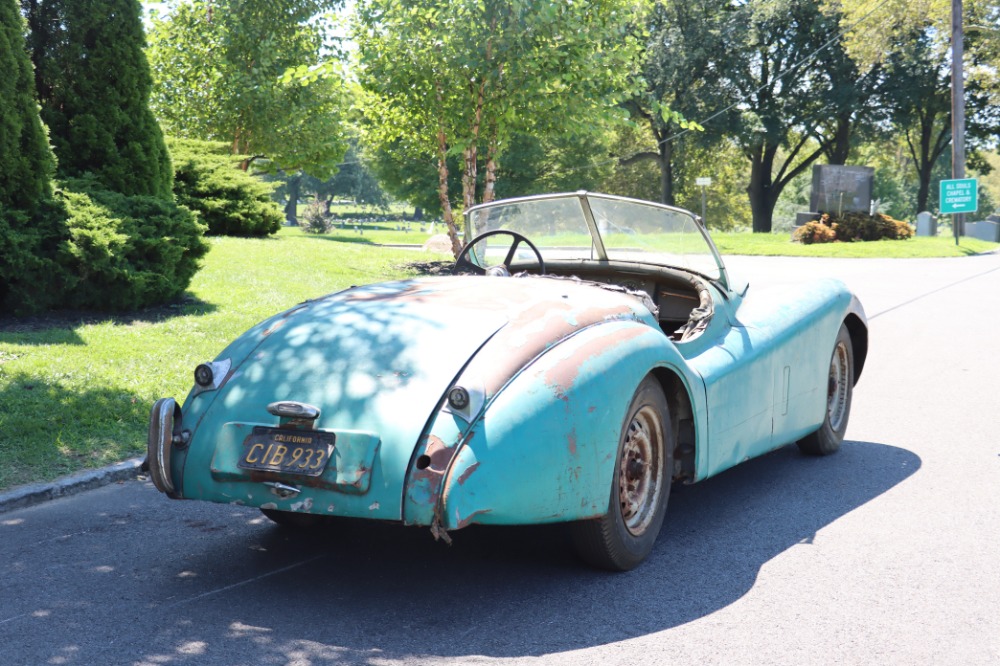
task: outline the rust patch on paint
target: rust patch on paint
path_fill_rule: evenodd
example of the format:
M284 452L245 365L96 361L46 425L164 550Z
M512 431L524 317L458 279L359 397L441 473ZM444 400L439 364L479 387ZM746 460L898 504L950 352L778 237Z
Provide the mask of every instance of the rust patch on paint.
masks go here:
M466 480L479 468L480 464L481 463L477 462L471 465L458 477L457 482L460 486L463 485Z
M481 509L475 511L463 519L459 515L457 511L455 512L456 525L455 529L462 529L473 523L478 516L489 513L493 510L489 509Z
M576 455L577 451L577 437L576 432L574 427L568 435L568 443L569 451L571 455Z
M435 435L430 435L422 452L416 459L416 463L411 474L413 483L424 482L428 491L427 502L437 505L444 477L459 446L448 446L445 442Z
M565 397L572 388L578 378L581 367L590 359L599 357L610 349L623 345L647 332L644 327L626 328L612 336L604 336L587 342L562 361L545 372L545 383L554 389L559 397Z

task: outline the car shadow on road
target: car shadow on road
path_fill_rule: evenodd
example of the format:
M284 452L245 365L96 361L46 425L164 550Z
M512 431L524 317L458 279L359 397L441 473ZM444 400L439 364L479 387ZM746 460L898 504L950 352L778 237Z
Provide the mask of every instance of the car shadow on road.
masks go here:
M614 574L590 569L576 561L563 530L555 527L505 528L473 527L453 534L453 546L433 542L427 530L345 520L328 529L300 534L261 523L258 550L246 551L259 578L251 584L221 588L219 603L205 604L205 594L171 605L170 616L185 626L184 641L199 640L217 654L239 653L246 637L232 627L254 628L270 637L254 647L259 663L285 663L293 654L323 664L334 650L340 662L482 655L493 657L537 656L602 645L668 629L708 615L737 601L752 588L763 565L794 546L811 543L816 532L900 484L919 469L922 461L910 451L884 444L848 441L837 455L824 458L803 457L794 446L783 448L708 480L672 493L666 525L650 558L633 572ZM193 555L186 567L214 569L236 563L215 561L222 555L207 549ZM151 654L165 654L179 635L167 631ZM162 593L176 595L164 579Z

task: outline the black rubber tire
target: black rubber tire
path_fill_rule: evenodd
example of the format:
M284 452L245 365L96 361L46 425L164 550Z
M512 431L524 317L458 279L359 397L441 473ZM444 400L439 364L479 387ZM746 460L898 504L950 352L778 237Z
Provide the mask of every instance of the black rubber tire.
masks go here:
M667 401L660 385L653 376L649 374L638 387L629 406L622 426L610 492L609 512L600 518L575 522L570 525L571 533L577 552L582 559L595 567L615 571L628 571L641 563L651 552L661 528L667 508L673 467L674 440ZM628 449L634 452L634 428L644 425L648 426L649 436L653 439L652 450L659 450L659 460L642 467L642 473L649 471L657 486L639 513L628 509L620 491L623 478L627 473L623 467L623 457ZM629 521L641 523L634 528L629 527Z
M832 454L839 450L845 435L850 412L855 378L855 369L852 342L846 325L842 325L838 333L831 356L827 396L827 407L822 425L818 430L799 440L797 444L802 453L816 456Z
M326 517L312 514L292 512L274 509L260 508L263 515L281 527L295 529L306 529L313 528L323 525Z

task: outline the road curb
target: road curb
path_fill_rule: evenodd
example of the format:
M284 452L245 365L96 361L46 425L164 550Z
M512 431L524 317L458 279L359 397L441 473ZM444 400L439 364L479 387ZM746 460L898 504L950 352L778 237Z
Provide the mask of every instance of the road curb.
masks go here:
M135 478L140 472L139 468L144 458L137 457L102 468L77 473L46 483L28 484L0 493L0 514L7 512L32 506L54 499L68 496L107 485L116 482Z

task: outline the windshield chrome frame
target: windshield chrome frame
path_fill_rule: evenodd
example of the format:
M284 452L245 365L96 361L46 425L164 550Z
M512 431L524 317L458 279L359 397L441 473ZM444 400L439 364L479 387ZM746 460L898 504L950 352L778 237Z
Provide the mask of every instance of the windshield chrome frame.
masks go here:
M590 204L590 197L637 204L690 216L695 222L714 259L719 270L718 282L728 291L730 289L728 273L720 255L706 228L701 217L685 209L655 202L621 196L587 192L585 189L574 192L543 194L496 200L492 202L476 205L464 211L465 225L464 235L466 245L472 240L472 215L487 209L504 205L537 201L571 198L575 197L579 199L586 223L591 235L593 252L599 261L609 261L609 259ZM685 271L694 272L689 269L681 267L675 267ZM716 280L709 276L701 275L707 279Z

